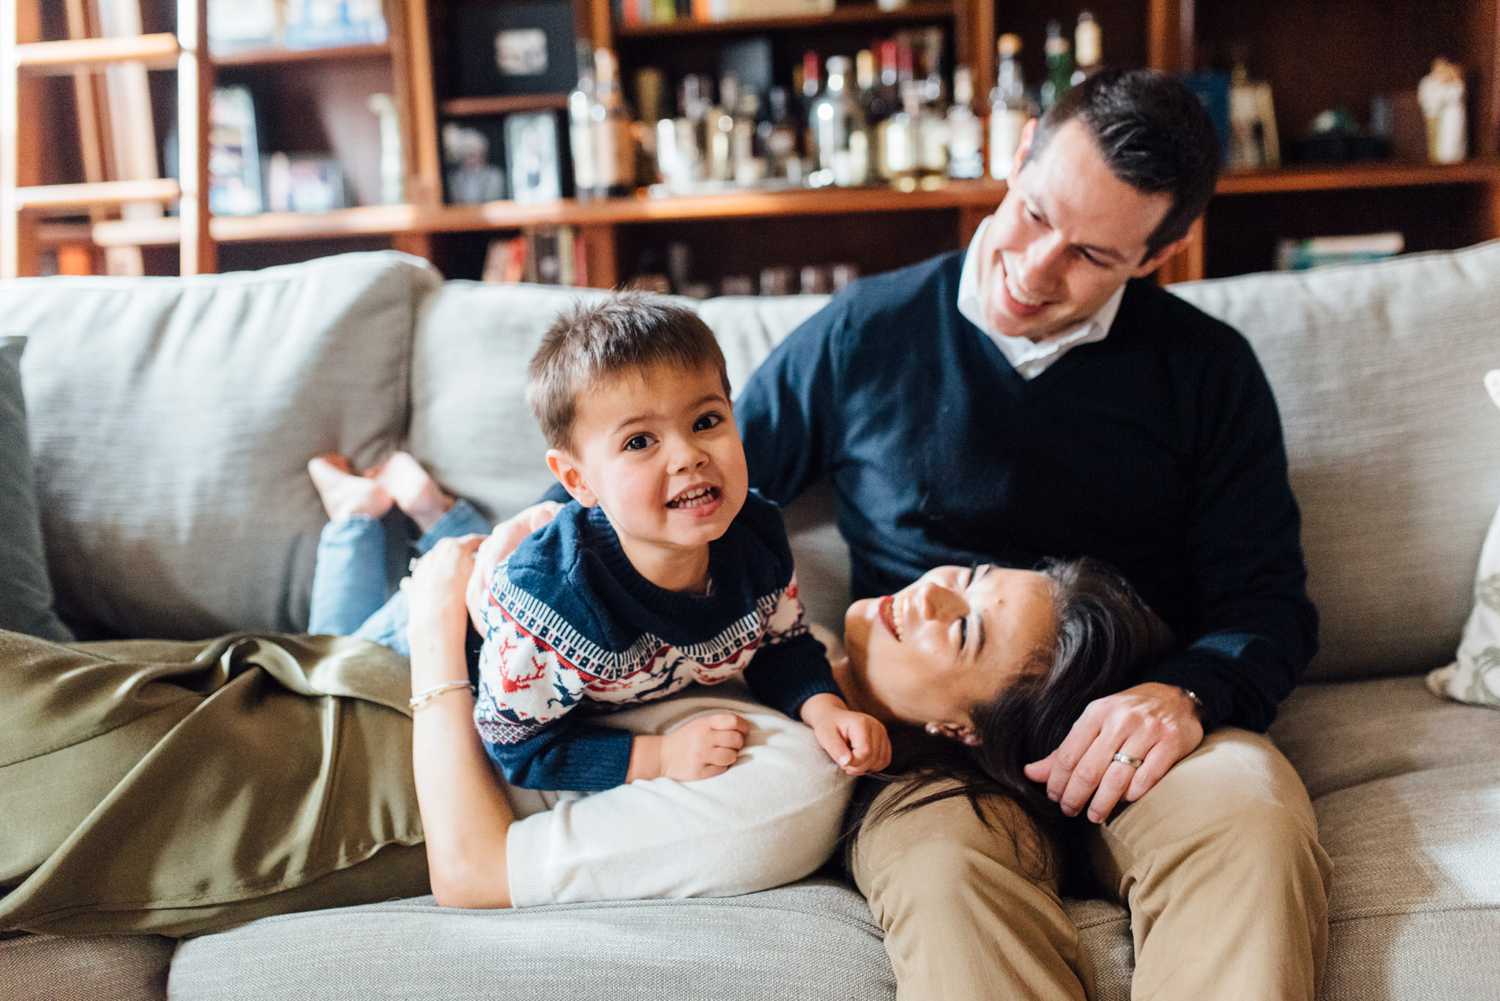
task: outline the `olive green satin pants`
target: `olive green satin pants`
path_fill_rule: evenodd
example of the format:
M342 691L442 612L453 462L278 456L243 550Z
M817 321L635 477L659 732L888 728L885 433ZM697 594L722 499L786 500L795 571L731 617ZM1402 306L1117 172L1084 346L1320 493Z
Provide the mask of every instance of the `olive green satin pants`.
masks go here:
M410 725L405 715L410 686L406 660L381 647L344 638L228 636L207 643L146 641L61 645L0 631L0 910L0 929L61 933L124 932L190 935L276 913L429 893L419 813L412 785Z

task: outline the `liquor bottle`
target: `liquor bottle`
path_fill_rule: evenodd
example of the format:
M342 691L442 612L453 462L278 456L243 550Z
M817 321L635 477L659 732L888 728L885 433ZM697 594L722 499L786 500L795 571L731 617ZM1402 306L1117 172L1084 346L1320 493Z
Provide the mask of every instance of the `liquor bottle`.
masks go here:
M705 137L704 146L707 152L707 170L709 179L715 181L728 181L733 179L732 142L734 127L733 111L738 101L738 83L734 74L725 74L720 82L718 103L708 108L705 123Z
M948 176L958 179L974 179L982 177L984 172L982 123L973 110L973 88L971 72L967 66L958 66L954 73L953 103L947 114Z
M803 53L798 85L800 89L800 105L798 116L805 126L801 145L810 169L815 171L818 167L817 138L813 128L813 106L821 90L820 63L817 53L810 50Z
M594 53L597 100L593 109L593 139L595 159L595 186L611 196L624 195L634 191L636 157L631 126L632 118L621 91L615 57L609 49L599 48Z
M871 128L882 120L901 110L901 79L895 39L885 39L880 45L880 84L874 90L874 113L877 117L868 122Z
M593 108L596 102L592 51L587 43L579 43L577 49L579 65L578 83L568 97L569 141L573 172L575 198L586 199L597 196L596 161L594 146Z
M820 172L827 171L823 182L844 186L855 186L865 183L868 177L869 143L863 112L851 91L851 61L846 56L833 56L826 61L827 85L813 102L810 125L816 147L817 165Z
M915 182L919 171L917 134L920 96L915 81L907 81L902 88L903 103L901 109L884 120L877 129L878 162L883 180L905 188Z
M855 55L855 77L857 92L857 99L865 115L867 127L873 128L877 126L881 116L877 107L879 93L875 54L872 50L862 49Z
M740 94L732 120L731 149L731 175L736 183L742 185L752 185L762 180L766 176L767 162L760 149L757 137L757 122L760 102L754 91L747 88Z
M934 73L917 82L917 92L919 96L917 127L917 151L919 172L923 178L940 178L947 175L948 131L943 105L943 86L941 77Z
M992 92L989 128L989 151L990 176L997 180L1005 180L1009 175L1024 126L1030 115L1030 106L1026 94L1020 59L1022 43L1018 34L1002 34L997 43L999 59L996 86Z
M801 159L798 153L798 129L789 111L787 90L780 87L772 87L768 94L768 110L766 118L758 125L761 146L768 161L767 170L768 176L800 182L804 173Z
M1102 32L1100 26L1091 11L1084 10L1079 13L1074 35L1074 53L1077 65L1072 74L1070 82L1072 86L1076 86L1099 69L1102 63Z
M1071 43L1063 36L1060 23L1054 19L1047 23L1047 36L1044 50L1046 61L1047 76L1041 88L1040 99L1043 113L1049 110L1070 90L1074 66Z

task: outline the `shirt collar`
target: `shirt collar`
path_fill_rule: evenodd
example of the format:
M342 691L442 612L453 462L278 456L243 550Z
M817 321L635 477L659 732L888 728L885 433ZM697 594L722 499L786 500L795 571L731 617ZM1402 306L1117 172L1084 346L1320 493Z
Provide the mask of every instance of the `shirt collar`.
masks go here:
M1104 340L1119 310L1125 288L1124 284L1090 317L1077 327L1050 336L1040 341L1007 335L989 328L985 322L978 273L979 247L992 218L988 217L981 222L966 252L959 282L957 307L960 313L995 343L1014 368L1024 376L1034 375L1071 348L1081 344Z

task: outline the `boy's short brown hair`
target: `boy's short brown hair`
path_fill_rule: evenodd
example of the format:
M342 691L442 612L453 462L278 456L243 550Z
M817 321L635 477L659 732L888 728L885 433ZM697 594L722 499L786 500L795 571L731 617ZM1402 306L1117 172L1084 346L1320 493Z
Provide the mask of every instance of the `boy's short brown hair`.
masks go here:
M569 448L579 393L600 380L664 363L690 371L710 366L720 375L726 399L731 395L725 359L712 332L695 312L657 296L627 291L597 302L580 304L561 315L548 330L529 364L527 399L551 448Z

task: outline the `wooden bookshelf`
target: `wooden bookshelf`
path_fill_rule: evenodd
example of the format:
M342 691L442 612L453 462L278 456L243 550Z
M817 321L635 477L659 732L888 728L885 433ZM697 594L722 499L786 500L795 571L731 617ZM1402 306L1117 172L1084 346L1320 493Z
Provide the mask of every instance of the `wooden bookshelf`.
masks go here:
M1500 158L1484 158L1459 164L1445 165L1411 163L1371 162L1342 165L1303 166L1264 171L1228 173L1220 178L1216 190L1218 195L1249 195L1288 192L1307 192L1355 189L1390 189L1460 184L1500 184Z
M484 204L423 207L410 205L361 207L324 213L271 213L244 217L216 216L209 225L215 241L225 242L321 240L412 233L433 234L508 230L551 225L598 226L768 218L881 214L931 210L977 209L988 211L1004 196L1003 182L953 182L928 190L900 191L886 187L759 192L653 197L648 195L588 201L567 199L535 205L500 200ZM92 227L93 240L101 246L167 246L178 238L174 219L99 222Z
M539 94L535 95L454 98L443 101L440 107L442 114L449 117L466 117L500 115L519 112L566 108L568 101L567 94Z
M323 48L291 48L277 47L240 50L214 54L212 58L217 67L230 68L285 65L289 64L319 62L347 62L361 60L382 60L391 58L392 50L389 42L338 46Z
M720 35L772 31L803 31L823 29L927 23L952 20L958 15L953 4L925 0L888 10L872 5L841 5L828 14L784 17L751 18L716 21L700 21L686 18L663 22L617 26L614 33L618 39Z

